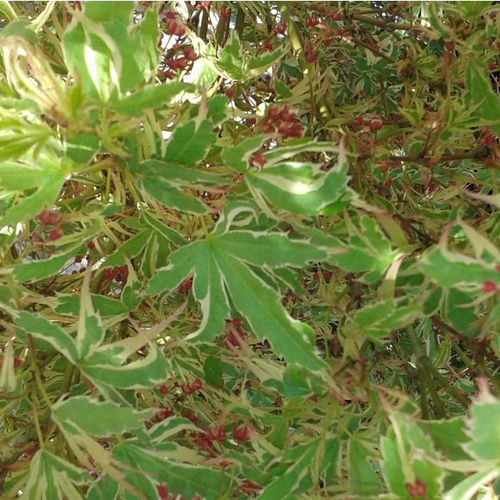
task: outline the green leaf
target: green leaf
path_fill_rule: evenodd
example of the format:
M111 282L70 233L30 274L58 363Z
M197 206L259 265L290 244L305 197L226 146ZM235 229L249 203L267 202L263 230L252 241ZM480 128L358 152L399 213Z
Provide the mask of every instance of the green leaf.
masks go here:
M261 500L274 500L278 498L291 498L294 493L300 486L303 479L308 475L312 460L316 452L316 446L308 446L302 454L295 458L294 462L288 467L285 472L278 477L278 478L263 489L258 498Z
M72 337L64 330L61 327L39 315L25 311L21 311L15 315L15 324L21 328L28 334L47 343L61 353L74 364L79 357L78 350Z
M121 407L114 403L108 401L104 402L85 396L74 396L69 399L59 401L52 406L52 415L57 424L67 429L71 435L74 428L90 435L100 437L111 436L114 434L119 434L129 431L142 428L144 420L151 418L153 414L153 410L136 411L131 408L125 407Z
M442 498L442 482L443 470L432 461L438 457L429 438L405 414L392 414L392 426L386 436L382 438L382 443L381 447L383 458L382 468L385 479L391 492L399 498L410 500L412 498L405 484L415 484L417 479L426 484L426 495L431 500L438 500Z
M116 299L102 295L92 294L91 297L92 303L94 310L102 316L120 316L128 313L128 308L120 301ZM65 314L74 316L78 316L80 312L80 297L77 295L72 294L72 295L61 294L57 296L58 305L53 310L59 314Z
M204 372L204 380L215 387L220 388L223 374L223 369L222 364L220 359L209 355L206 359L203 366Z
M463 445L468 442L468 437L466 433L466 425L463 417L457 417L452 419L435 421L422 421L418 424L427 435L431 436L433 442L437 450L445 454L450 460L470 460L469 455L463 450Z
M279 163L264 168L260 171L249 170L244 177L252 193L257 201L262 195L270 204L294 214L313 215L319 215L330 205L346 195L348 178L347 173L347 164L345 156L340 156L337 165L325 173L320 170L322 165L291 162Z
M74 162L82 164L87 164L92 159L99 149L100 143L99 138L93 134L89 133L81 133L77 135L66 139L66 148L67 154Z
M148 212L143 212L144 222L171 242L178 246L184 246L189 242L182 235L157 219L153 214Z
M231 298L236 308L246 319L257 336L262 339L268 339L277 354L283 356L289 363L296 363L312 370L320 370L325 367L325 363L317 355L311 341L312 332L308 326L293 319L289 316L281 304L278 294L255 275L242 263L229 255L218 253L214 256L222 273Z
M354 336L361 335L375 340L388 335L394 330L401 328L415 321L418 317L422 315L421 305L416 303L405 305L399 303L395 300L386 300L365 306L354 313L353 322L344 328L346 336Z
M190 497L200 493L207 500L216 500L225 494L230 482L230 478L216 470L200 465L190 465L163 459L160 455L127 442L123 442L116 446L112 456L128 467L124 470L139 470L153 478L160 483L167 484L171 493Z
M471 415L470 426L469 432L471 437L471 443L466 446L466 449L474 456L481 460L491 460L498 461L500 454L500 401L487 394L482 394L479 400L473 403L470 411Z
M79 359L84 359L91 355L99 346L104 339L105 335L105 331L100 316L95 314L90 294L88 290L88 283L85 287L85 280L80 299L80 307L79 320L76 339L76 344L79 354Z
M189 339L204 340L212 339L223 330L225 319L229 311L225 290L225 286L236 308L247 320L259 338L269 340L277 354L284 356L287 361L300 364L312 370L324 368L324 362L316 355L312 342L313 333L306 325L292 319L282 307L278 294L238 259L242 258L248 263L261 266L280 267L284 265L303 266L312 260L326 259L327 253L305 242L294 241L279 233L254 233L247 231L234 231L226 234L211 237L205 241L199 241L183 247L172 254L168 266L158 271L151 281L146 293L152 295L175 287L194 270L194 296L202 304L203 320L199 330L188 337Z
M484 118L493 122L490 127L498 136L500 133L500 98L493 90L490 82L487 76L488 72L483 63L477 58L470 58L467 65L465 77L465 83L474 103L480 106L480 111Z
M484 282L488 280L492 280L500 287L500 273L496 272L494 264L485 262L468 256L450 252L442 246L438 246L425 253L421 259L420 266L422 273L444 287L456 287L465 291L481 289Z
M326 260L328 256L327 252L311 245L307 242L289 239L285 234L277 233L262 233L246 231L231 231L214 239L214 246L218 252L230 255L249 264L272 267L302 267L308 263Z
M212 121L204 119L202 115L195 119L191 120L183 125L177 126L167 144L164 160L168 162L173 162L190 167L194 167L204 158L216 139L216 135L212 131L214 125Z
M228 166L242 173L243 173L250 168L250 159L253 153L260 149L267 138L266 136L257 136L253 137L247 138L235 146L226 148L222 151L221 156L224 163Z
M32 45L34 45L39 41L34 31L30 27L30 22L22 19L17 19L12 21L5 26L0 33L0 39L5 38L11 36L17 36L22 38L28 42Z
M232 30L230 36L223 49L219 51L218 59L216 60L215 64L220 73L227 78L236 80L240 80L244 77L243 66L244 64L243 59L243 55L239 38L236 31Z
M289 50L289 46L286 44L284 44L277 49L255 57L251 57L246 63L245 68L245 77L249 78L261 75L272 65L279 61Z
M0 227L10 224L14 224L20 222L29 217L35 217L47 205L53 205L59 195L64 179L61 175L53 175L49 176L45 176L43 182L37 190L32 194L23 198L14 205L8 209L0 220Z
M118 343L105 345L95 350L94 355L88 358L79 365L83 373L92 380L114 387L124 389L129 389L150 388L162 382L166 379L168 366L167 362L162 352L156 347L150 346L150 351L146 357L121 366L121 356L123 352L122 346Z
M83 484L89 481L90 477L87 471L79 468L57 456L43 449L37 452L33 458L30 467L30 472L27 483L23 488L23 496L30 500L49 499L66 497L76 500L82 498L73 484Z
M112 267L124 265L126 263L126 259L131 259L137 256L144 248L152 235L152 230L146 229L137 234L125 242L112 254L106 259L102 266L103 268L108 267Z
M364 496L377 495L381 492L381 483L378 476L369 462L367 450L360 440L352 438L349 441L349 488L351 494Z
M197 262L199 253L202 251L202 244L199 242L193 242L179 249L170 256L170 264L164 268L159 269L150 282L146 292L149 295L155 295L169 289L177 287L193 270Z
M228 316L230 311L229 303L221 273L213 254L212 250L208 244L202 246L196 262L196 270L195 277L193 281L193 292L196 299L201 305L203 316L202 321L198 330L188 336L187 339L198 341L200 342L213 340L216 336L222 332L225 326L225 320Z
M189 92L190 86L182 82L171 82L166 84L156 85L149 85L144 87L140 90L128 96L123 97L119 100L112 103L110 107L115 112L129 116L141 116L146 109L154 109L159 108L168 103L176 96L183 92Z
M77 244L79 245L69 247L66 251L54 255L47 259L27 262L14 265L11 269L15 278L19 282L23 282L40 280L48 276L55 274L67 264L74 259L75 256L81 253L84 248L82 244Z
M83 13L75 17L63 36L62 45L66 63L71 73L81 79L85 92L92 98L107 102L114 96L124 94L149 80L155 74L158 63L158 51L156 46L152 47L152 39L158 40L158 26L154 23L155 13L149 11L141 22L135 25L132 16L133 2L100 2L93 5L84 4Z
M155 178L145 177L141 182L141 184L146 193L166 206L174 209L197 214L202 214L206 212L207 208L203 202L197 198L185 195L182 190L160 178Z
M476 495L481 487L492 483L497 478L500 476L500 471L497 466L491 469L474 473L456 485L449 491L444 494L443 500L471 500L478 497Z

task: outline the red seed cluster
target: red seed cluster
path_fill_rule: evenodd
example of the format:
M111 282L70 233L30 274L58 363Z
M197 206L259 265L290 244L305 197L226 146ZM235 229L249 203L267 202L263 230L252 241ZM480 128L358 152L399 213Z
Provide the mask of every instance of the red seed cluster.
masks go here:
M177 71L182 71L186 69L189 64L197 59L198 57L194 50L191 46L188 46L183 49L183 55L179 57L165 59L164 62L165 66L169 68L168 70L164 71L163 76L169 78L173 78L176 76L174 72ZM174 50L177 50L181 47L178 43L173 45Z
M303 129L302 125L298 122L294 113L289 110L286 104L281 110L277 105L271 105L268 110L267 115L261 120L260 124L263 128L264 133L274 133L277 131L283 138L291 137L298 138L302 137Z
M183 384L182 383L181 388L184 393L184 394L189 395L199 390L203 387L203 382L198 378L197 378L190 384Z

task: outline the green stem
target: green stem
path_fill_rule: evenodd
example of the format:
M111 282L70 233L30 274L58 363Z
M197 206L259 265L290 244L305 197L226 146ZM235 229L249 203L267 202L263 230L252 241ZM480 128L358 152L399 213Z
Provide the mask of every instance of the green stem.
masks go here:
M430 394L434 404L434 411L439 418L446 418L446 412L442 401L438 393L434 382L422 365L421 360L425 358L424 352L421 346L415 331L412 325L407 327L407 331L414 351L417 357L417 367L419 378L421 381L421 391L424 387L429 389ZM425 396L422 392L421 397Z
M243 34L245 18L245 14L243 10L239 7L238 6L238 10L235 23L235 29L240 38L241 38Z
M202 18L199 35L201 39L205 42L207 41L207 37L208 25L209 15L208 8L205 8L203 12Z
M407 329L411 341L417 356L417 363L423 367L426 371L426 374L430 373L456 401L466 409L470 404L470 399L455 387L451 385L445 377L439 372L430 359L426 356L421 347L415 330L411 324Z

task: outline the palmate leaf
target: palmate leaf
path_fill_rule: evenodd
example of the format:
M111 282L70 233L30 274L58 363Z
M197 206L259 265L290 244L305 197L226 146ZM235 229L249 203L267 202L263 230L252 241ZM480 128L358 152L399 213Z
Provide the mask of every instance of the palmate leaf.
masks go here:
M63 250L46 259L34 260L17 264L3 270L0 273L12 273L16 280L20 282L33 281L37 281L57 273L69 262L77 255L82 253L86 243L93 239L100 229L100 219L96 219L86 228L81 232L75 234L75 239L78 243L69 245Z
M153 414L153 410L137 411L129 407L121 407L110 401L102 402L87 396L74 396L66 400L59 401L52 406L52 417L59 425L63 427L71 434L77 430L93 436L100 437L108 436L142 428L146 419L151 418Z
M147 450L130 442L123 442L116 446L113 452L113 457L120 461L124 466L123 470L126 475L126 481L135 484L137 479L133 477L135 471L140 471L144 475L158 483L167 484L172 493L186 496L187 498L200 494L208 500L216 500L223 497L230 483L230 477L226 474L222 474L218 471L201 465L191 465L169 460L164 460L160 453Z
M31 462L30 473L27 483L23 488L23 497L30 500L45 500L65 497L77 500L83 498L73 484L83 484L89 481L90 477L88 471L81 469L61 458L43 449L38 451Z
M406 414L393 414L391 419L392 425L387 435L382 438L381 449L383 457L382 470L387 484L391 492L401 499L410 500L412 497L405 485L409 483L413 484L416 478L420 479L427 486L426 495L431 500L438 500L442 498L444 470L432 461L439 457L433 446L432 441Z
M215 61L215 66L222 76L234 80L244 80L258 76L264 73L269 67L280 59L288 52L289 48L286 44L268 53L253 57L244 53L242 49L240 40L235 30L232 30L229 39L222 50L219 51L218 57Z
M142 333L134 337L130 337L113 343L101 345L105 335L105 329L98 314L94 310L91 295L84 290L81 295L80 310L80 318L76 338L63 328L40 315L26 311L11 311L18 329L16 333L21 340L28 344L27 334L31 334L35 340L35 346L40 349L55 350L62 354L73 364L79 367L83 374L97 385L101 385L124 389L132 389L148 387L152 387L166 379L168 365L166 359L159 349L153 344L149 344L149 351L146 357L133 362L127 363L128 358L144 345L149 343L156 334L151 334L151 338Z
M325 364L316 354L311 342L312 333L308 326L290 318L281 304L278 293L253 272L249 265L263 268L290 267L302 267L309 262L323 260L328 256L325 251L304 241L295 241L280 233L257 233L249 231L232 231L222 234L212 234L205 240L198 241L183 247L172 254L168 266L159 270L150 282L146 293L152 295L175 287L194 271L194 296L202 305L203 319L199 330L190 335L189 339L197 341L209 341L222 331L230 309L228 295L237 309L247 320L258 337L269 340L277 354L284 356L286 360L314 370L321 369Z
M158 35L157 16L153 9L147 11L141 23L134 25L132 14L135 2L111 2L105 1L92 4L84 4L83 12L74 16L72 23L63 36L63 50L66 63L71 72L81 79L85 92L92 98L107 102L113 97L112 101L120 108L119 96L145 82L153 76L158 64L158 52L156 45ZM121 104L121 111L129 109Z
M366 306L358 310L354 315L352 322L345 326L343 330L346 336L350 337L365 336L371 339L376 340L388 335L394 330L406 326L422 315L422 306L419 304L406 304L391 299L374 303Z
M457 224L461 228L470 242L475 255L474 257L457 252L450 251L447 244L448 231L444 232L439 244L424 253L420 261L420 269L424 275L445 288L455 288L465 292L479 293L486 281L491 281L500 287L500 274L496 268L500 263L500 252L496 246L480 233L465 223L458 220Z
M183 164L167 162L156 160L148 160L131 167L131 171L138 174L138 184L145 193L167 206L185 212L201 214L206 212L207 207L200 199L185 192L186 188L193 190L197 188L208 189L212 186L223 186L227 181L225 177L193 169L187 169L186 166L193 166L206 155L204 151L200 154L199 144L190 148L196 147L196 153L183 155L180 153L176 155L178 160L188 162Z
M265 135L246 139L236 146L223 150L222 157L225 164L238 171L245 174L244 178L256 201L261 205L263 200L267 201L270 205L297 215L318 215L324 212L327 207L337 201L348 198L349 194L347 183L349 179L347 172L348 163L344 148L327 143L313 141L308 139L295 141L286 146L271 150L264 154L267 162L261 170L257 170L251 167L250 161L252 154L258 150L266 139ZM337 165L324 172L321 164L286 161L303 152L331 152L339 152Z

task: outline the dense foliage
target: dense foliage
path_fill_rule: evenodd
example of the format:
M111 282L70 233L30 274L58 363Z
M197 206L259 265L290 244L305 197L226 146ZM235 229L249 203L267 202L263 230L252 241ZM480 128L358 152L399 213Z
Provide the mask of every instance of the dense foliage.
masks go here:
M500 190L499 8L491 2L355 2L52 2L0 3L0 332L3 351L0 372L0 497L7 499L262 499L493 499L500 491L500 334Z

